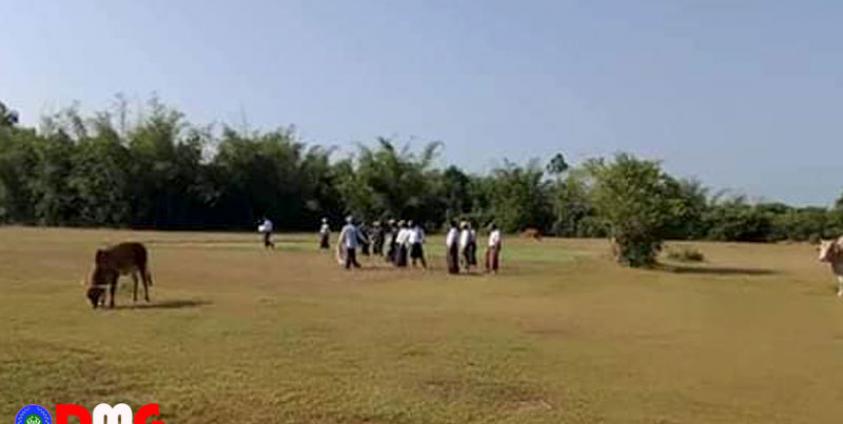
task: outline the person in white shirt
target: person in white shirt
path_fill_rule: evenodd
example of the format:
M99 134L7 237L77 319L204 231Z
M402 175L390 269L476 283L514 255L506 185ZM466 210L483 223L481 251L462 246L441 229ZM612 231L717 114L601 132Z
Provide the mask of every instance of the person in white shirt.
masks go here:
M459 240L459 250L462 256L462 262L467 272L470 272L472 266L471 253L471 231L469 223L466 221L461 222L461 228Z
M275 247L274 243L271 241L271 237L273 230L273 222L266 217L263 217L262 221L258 227L258 232L263 235L263 241L265 249L269 249L270 248L274 249Z
M360 268L360 264L356 261L356 250L359 244L359 237L357 229L354 224L353 217L349 216L346 219L346 224L342 229L338 241L338 258L340 253L344 253L344 265L346 269L356 268Z
M477 234L471 221L468 222L469 237L467 249L468 256L468 260L471 266L478 267L477 256Z
M446 259L448 271L451 274L459 274L459 232L456 221L450 221L450 228L446 236L445 242L446 248Z
M416 268L417 261L420 261L423 268L427 268L423 247L425 236L424 231L421 226L410 221L409 225L409 233L408 242L410 246L410 257L412 262L412 266Z
M408 257L409 243L410 231L405 221L399 221L399 229L396 238L396 247L397 249L395 265L398 267L407 267Z
M499 258L502 245L501 234L496 224L492 223L490 227L490 231L488 240L488 244L485 257L485 268L487 273L490 272L497 274L499 267Z
M322 218L322 223L319 231L320 237L320 249L330 249L330 227L327 218Z

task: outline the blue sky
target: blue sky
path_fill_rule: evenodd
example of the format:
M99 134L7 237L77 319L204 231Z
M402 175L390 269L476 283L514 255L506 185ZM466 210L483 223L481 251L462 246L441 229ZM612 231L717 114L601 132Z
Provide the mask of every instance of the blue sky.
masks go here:
M139 100L156 91L164 101L183 110L194 123L247 121L256 129L295 124L306 141L345 147L383 135L406 141L444 140L443 164L454 163L477 172L487 171L503 158L520 161L564 152L571 162L624 150L662 161L676 175L696 177L712 187L801 204L829 205L843 190L843 1L634 1L444 0L160 1L40 1L0 0L0 99L20 112L25 123L36 124L39 116L78 100L85 109L103 109L119 91Z

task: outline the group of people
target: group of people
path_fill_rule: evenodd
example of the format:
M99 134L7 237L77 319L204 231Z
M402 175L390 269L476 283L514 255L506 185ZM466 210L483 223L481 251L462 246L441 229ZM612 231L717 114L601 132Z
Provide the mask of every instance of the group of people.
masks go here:
M360 267L355 257L358 247L364 256L378 255L383 256L386 261L401 269L411 264L414 268L420 264L423 268L427 268L427 263L424 251L425 233L422 227L412 221L402 221L389 220L385 226L378 221L374 221L371 228L362 224L358 225L350 215L339 235L337 250L337 260L348 269ZM330 227L327 220L323 218L319 233L320 237L320 249L330 249Z
M337 250L337 261L348 269L361 267L356 259L358 247L365 256L376 255L381 256L396 267L403 268L409 265L427 267L424 247L425 241L425 233L422 226L410 220L388 220L385 225L376 220L370 228L364 224L358 225L350 215L339 235ZM477 233L470 221L463 221L458 225L456 221L452 221L445 240L448 273L457 274L462 269L468 272L478 267L477 254ZM494 223L489 226L489 234L484 263L486 272L498 273L502 243L500 231ZM330 249L330 228L327 219L323 219L319 232L320 238L319 246L323 249Z
M471 222L463 221L458 225L456 221L451 221L449 230L445 238L446 260L449 274L458 274L462 268L469 273L473 267L477 267L477 234ZM497 273L499 269L500 255L502 244L501 234L496 224L492 223L489 227L489 234L485 256L484 267L486 272Z
M337 261L347 269L360 267L357 257L358 248L364 256L380 255L389 263L399 268L423 266L427 268L424 245L426 239L423 227L411 220L389 220L384 224L378 221L373 222L371 227L356 222L352 216L348 216L340 232L336 252ZM451 221L445 240L447 269L450 274L459 274L461 269L467 272L478 267L477 254L477 233L470 221ZM486 272L497 273L499 269L500 255L502 245L501 232L494 223L490 225L484 263ZM263 218L257 229L262 234L265 248L275 248L271 239L274 224L267 218ZM326 250L330 250L331 229L327 218L323 218L319 231L319 248Z

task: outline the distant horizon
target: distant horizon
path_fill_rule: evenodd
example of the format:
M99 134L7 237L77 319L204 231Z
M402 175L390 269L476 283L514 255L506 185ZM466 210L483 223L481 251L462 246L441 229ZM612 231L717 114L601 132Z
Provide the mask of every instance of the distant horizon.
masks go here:
M244 116L252 128L266 130L293 124L304 142L339 147L344 153L381 135L416 145L433 140L446 143L440 163L483 174L507 158L520 164L534 157L544 160L561 151L572 164L621 151L660 161L676 177L696 178L714 191L726 189L752 198L803 206L829 207L843 192L840 173L843 154L843 59L836 44L843 38L843 5L818 1L792 2L703 2L691 0L635 2L483 1L360 0L210 2L153 0L141 3L81 0L72 4L51 0L22 3L0 0L0 24L14 41L0 45L0 100L21 114L21 124L35 126L42 116L78 101L85 112L106 109L116 92L145 101L152 92L183 113L192 124L230 123L237 128Z

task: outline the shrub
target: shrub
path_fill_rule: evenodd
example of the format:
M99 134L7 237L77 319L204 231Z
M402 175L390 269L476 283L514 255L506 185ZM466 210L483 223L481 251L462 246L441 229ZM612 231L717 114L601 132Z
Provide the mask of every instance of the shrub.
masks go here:
M661 247L673 210L674 203L671 194L671 179L662 171L658 162L641 160L626 154L618 154L611 163L603 160L593 160L585 165L594 180L593 201L599 216L609 224L617 251L616 259L622 264L633 267L650 266L654 264Z

